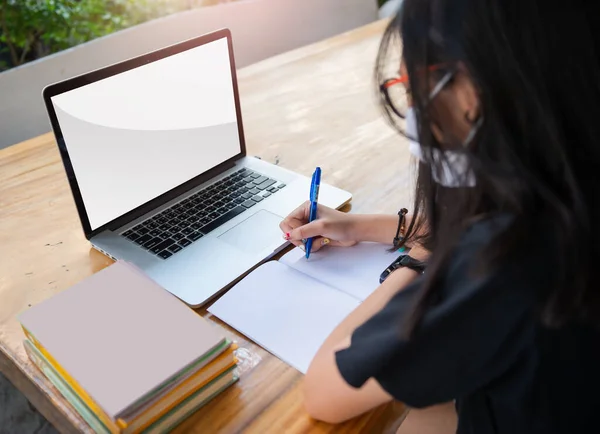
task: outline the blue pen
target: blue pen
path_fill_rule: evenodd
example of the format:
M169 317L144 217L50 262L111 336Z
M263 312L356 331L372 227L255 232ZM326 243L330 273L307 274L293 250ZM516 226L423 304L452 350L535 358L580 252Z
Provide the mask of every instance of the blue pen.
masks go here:
M309 223L315 220L317 216L317 209L318 199L321 177L321 171L320 167L317 167L313 175L311 184L310 195L310 203ZM309 258L313 242L313 238L308 238L305 245L306 259Z

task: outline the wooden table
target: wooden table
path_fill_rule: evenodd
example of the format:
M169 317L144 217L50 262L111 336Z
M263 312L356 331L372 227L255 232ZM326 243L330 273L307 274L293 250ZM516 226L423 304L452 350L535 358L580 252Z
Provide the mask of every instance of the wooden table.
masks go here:
M248 153L309 176L318 164L323 168L324 181L354 193L353 212L393 212L407 203L410 174L407 144L383 121L376 103L372 74L377 47L385 24L378 22L320 43L281 55L241 70L239 78ZM16 318L18 314L109 265L111 261L91 248L82 231L53 136L47 134L0 151L0 369L58 429L64 432L90 432L89 428L57 391L28 360L22 345L23 335ZM179 426L178 432L204 433L240 431L262 433L386 432L402 415L403 407L398 404L387 406L341 426L331 426L311 420L302 408L301 374L200 309L199 314L207 317L240 344L241 378L238 383Z

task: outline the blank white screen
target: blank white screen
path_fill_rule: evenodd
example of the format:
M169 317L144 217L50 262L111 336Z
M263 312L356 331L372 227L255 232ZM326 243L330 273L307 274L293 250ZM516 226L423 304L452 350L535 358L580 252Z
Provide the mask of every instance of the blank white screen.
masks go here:
M74 170L92 230L96 229L233 157L241 152L234 97L227 39L223 38L213 42L84 86L51 98Z

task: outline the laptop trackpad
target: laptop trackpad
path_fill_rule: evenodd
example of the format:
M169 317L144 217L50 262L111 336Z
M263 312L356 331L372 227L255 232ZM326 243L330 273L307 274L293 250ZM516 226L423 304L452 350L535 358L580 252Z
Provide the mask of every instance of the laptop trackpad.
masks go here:
M259 252L270 245L274 244L274 241L282 237L281 229L278 227L283 218L265 210L261 210L218 237L220 239L244 251L255 253Z

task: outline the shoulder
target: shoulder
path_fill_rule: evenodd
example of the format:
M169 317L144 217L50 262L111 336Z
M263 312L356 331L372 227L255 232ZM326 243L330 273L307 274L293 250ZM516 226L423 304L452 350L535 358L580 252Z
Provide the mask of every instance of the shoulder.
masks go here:
M517 215L506 213L499 213L494 215L486 216L472 221L462 232L457 243L448 256L447 262L448 266L445 273L451 281L460 277L464 274L466 278L471 278L475 275L489 279L499 278L503 280L514 278L513 284L518 286L519 282L525 282L538 279L539 275L549 273L548 267L558 247L558 242L551 227L551 220L546 214L540 214L526 219Z
M473 245L485 245L491 240L500 235L510 227L514 223L517 218L515 215L508 213L498 213L491 215L481 216L471 219L465 226L460 237L458 246Z
M546 213L540 212L533 215L520 215L504 212L475 217L467 222L462 229L458 245L460 247L471 245L476 246L486 245L491 241L499 237L510 238L513 230L519 231L520 237L515 244L517 246L527 246L532 247L532 242L545 248L556 247L558 240L553 235L553 219Z

